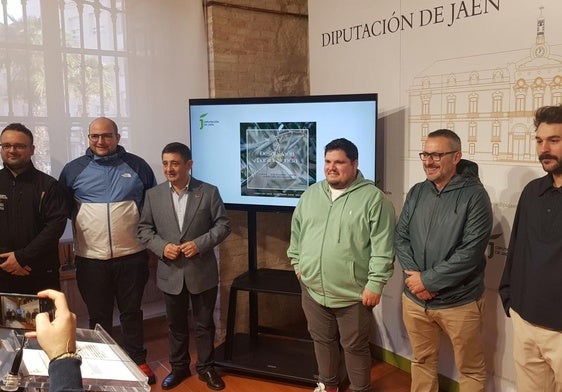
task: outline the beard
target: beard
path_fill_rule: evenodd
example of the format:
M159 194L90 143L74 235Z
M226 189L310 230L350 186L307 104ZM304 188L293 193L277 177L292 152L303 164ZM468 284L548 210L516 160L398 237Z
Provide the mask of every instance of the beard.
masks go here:
M559 175L562 174L562 158L557 157L553 155L546 153L539 155L539 157L538 158L542 165L544 170L548 173L555 175ZM547 167L546 168L545 163L542 161L547 159L556 161L556 163Z

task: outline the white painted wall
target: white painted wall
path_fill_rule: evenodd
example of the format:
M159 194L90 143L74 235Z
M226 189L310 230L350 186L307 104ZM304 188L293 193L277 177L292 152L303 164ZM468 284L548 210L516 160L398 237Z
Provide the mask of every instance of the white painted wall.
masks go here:
M497 293L517 200L524 185L533 178L544 175L532 147L532 126L529 115L533 108L533 91L530 84L526 94L525 113L515 112L516 99L513 87L516 80L536 81L541 76L547 84L557 75L562 74L562 25L558 22L562 16L562 4L557 0L479 0L442 2L433 0L416 1L412 0L309 0L309 34L311 94L327 94L373 92L380 93L379 117L385 140L385 189L399 214L406 193L411 186L425 178L417 153L421 150L422 125L426 122L430 131L452 125L463 141L463 157L476 161L480 167L480 176L492 200L494 211L494 234L500 236L492 241L487 271L485 296L487 305L484 321L485 355L490 376L487 391L515 391L511 341L512 337L511 323L505 316ZM395 274L385 290L382 305L374 311L377 326L376 343L386 349L410 359L411 353L407 336L401 320L401 270L397 262ZM439 366L440 373L457 380L451 346L444 338ZM538 50L536 56L538 23L543 18L547 53ZM424 119L421 115L423 93L430 94L430 117ZM456 119L447 118L447 98L456 96ZM468 100L471 94L476 94L478 101L477 112L471 117L468 113ZM492 96L495 92L502 95L502 108L498 114L493 111ZM552 104L555 100L551 88L546 86L542 104ZM492 128L496 117L501 127L494 140ZM446 84L452 74L457 82ZM474 135L469 132L471 123L475 128ZM471 140L475 151L469 151ZM492 153L495 142L498 150ZM423 81L430 81L424 89Z

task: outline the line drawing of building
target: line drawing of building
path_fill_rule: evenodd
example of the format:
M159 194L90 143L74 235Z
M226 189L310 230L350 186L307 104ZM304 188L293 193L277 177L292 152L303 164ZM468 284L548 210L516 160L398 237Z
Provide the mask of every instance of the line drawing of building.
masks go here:
M438 60L414 77L408 92L410 106L407 158L415 158L422 148L429 132L441 128L447 128L456 132L462 140L464 156L472 160L490 163L494 162L517 165L524 164L536 164L534 110L545 105L558 105L562 103L562 44L547 43L542 5L536 20L537 27L535 42L530 48Z

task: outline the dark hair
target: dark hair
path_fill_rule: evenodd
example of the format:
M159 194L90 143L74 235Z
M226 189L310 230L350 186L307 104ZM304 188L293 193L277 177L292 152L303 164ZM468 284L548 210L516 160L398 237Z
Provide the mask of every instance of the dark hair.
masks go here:
M538 128L541 123L554 124L562 124L562 105L558 105L556 106L544 106L537 109L535 113L534 122L535 128Z
M29 137L31 141L32 146L34 142L34 138L32 132L24 125L20 123L11 123L4 128L0 134L0 135L9 130L12 131L17 131L23 133Z
M358 150L355 144L348 140L344 138L338 138L340 139L335 139L328 143L325 147L325 156L328 151L337 150L343 150L346 154L346 155L352 162L358 160Z
M186 162L192 159L192 156L190 148L186 145L182 143L178 142L173 142L168 144L164 147L162 151L162 155L166 153L177 153L181 155L182 157Z
M462 147L460 138L456 133L451 130L447 129L439 129L429 133L427 136L428 140L430 138L442 137L448 139L449 143L451 149L455 151L461 151Z
M99 117L95 119L89 124L88 131L89 133L92 123L93 123L98 120L102 120L102 119L109 122L111 125L113 129L114 134L118 135L118 127L116 123L112 119L105 117Z

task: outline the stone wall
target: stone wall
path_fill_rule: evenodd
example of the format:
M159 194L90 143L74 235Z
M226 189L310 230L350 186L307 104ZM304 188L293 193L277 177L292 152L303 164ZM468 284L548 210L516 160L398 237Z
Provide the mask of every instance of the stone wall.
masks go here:
M209 48L209 74L210 96L219 98L228 97L277 96L309 94L308 59L308 31L307 0L225 0L225 1L207 1L208 44Z
M226 0L206 2L209 54L209 74L210 96L214 98L271 96L309 95L308 57L308 29L307 0ZM224 334L228 305L228 297L232 280L248 269L248 254L247 217L245 212L229 211L233 232L220 247L221 268L221 328L217 329ZM258 268L291 269L286 253L290 234L290 213L263 213L257 215L258 245ZM304 324L298 297L259 294L259 324L274 328L293 325L300 329ZM248 313L247 296L242 292L239 296L236 331L248 331Z

